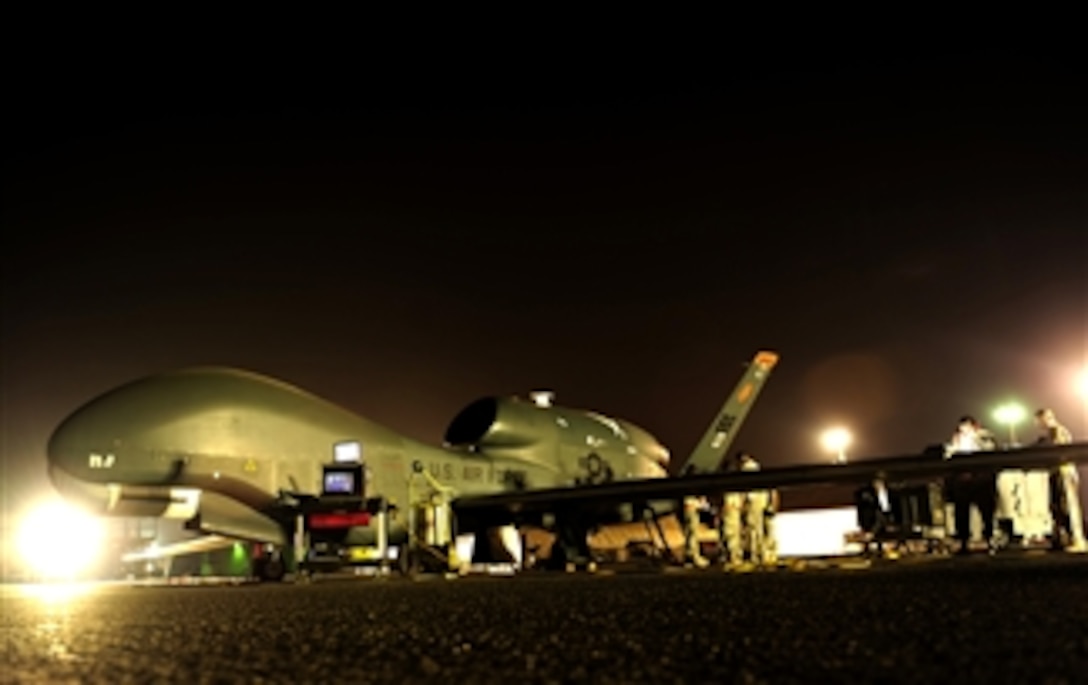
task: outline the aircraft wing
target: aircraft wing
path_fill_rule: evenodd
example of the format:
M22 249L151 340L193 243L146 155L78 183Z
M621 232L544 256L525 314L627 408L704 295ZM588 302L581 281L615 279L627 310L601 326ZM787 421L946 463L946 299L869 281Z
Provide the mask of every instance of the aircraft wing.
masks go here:
M794 488L808 486L856 484L861 487L879 477L889 482L919 479L930 479L972 471L1010 469L1046 469L1066 463L1088 462L1088 442L1035 447L957 455L947 460L942 453L866 459L839 465L804 465L745 472L729 472L662 478L616 481L598 485L575 486L459 498L451 504L458 514L489 518L515 517L522 514L589 508L635 502L677 500L687 496L714 495L732 491Z
M121 561L128 562L162 559L179 555L212 550L230 546L235 543L237 539L216 535L206 535L162 546L152 545L147 548L127 553L122 556Z

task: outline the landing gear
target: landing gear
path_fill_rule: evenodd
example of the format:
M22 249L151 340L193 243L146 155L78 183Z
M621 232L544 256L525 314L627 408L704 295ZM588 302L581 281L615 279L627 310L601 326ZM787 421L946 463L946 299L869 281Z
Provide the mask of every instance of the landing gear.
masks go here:
M669 546L667 537L663 529L659 517L648 507L643 510L643 518L651 543L651 556L656 559L662 559L666 562L678 566L683 564L682 560L677 558L673 551Z
M596 571L596 564L591 556L588 544L589 528L574 518L558 517L555 524L556 538L552 548L549 566L556 569L561 569L572 572L580 568L585 568L591 572Z
M413 578L419 573L419 566L418 555L411 549L407 543L400 545L397 551L396 570L401 577Z
M254 576L261 582L282 582L286 573L286 565L281 552L278 550L272 550L264 553L261 557L254 559L252 568Z
M471 560L473 564L519 564L518 550L512 550L508 541L504 537L510 530L517 539L514 546L520 546L522 542L515 528L493 526L474 532L474 546Z

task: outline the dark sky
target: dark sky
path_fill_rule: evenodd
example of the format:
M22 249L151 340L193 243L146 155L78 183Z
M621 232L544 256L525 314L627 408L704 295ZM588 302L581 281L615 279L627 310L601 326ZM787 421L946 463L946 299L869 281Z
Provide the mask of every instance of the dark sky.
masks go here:
M474 71L441 61L388 69L243 60L216 68L179 62L143 71L75 60L11 82L5 140L2 356L3 499L11 507L46 489L43 446L52 428L81 403L123 381L197 363L233 365L280 377L425 441L438 442L451 416L477 396L552 387L563 404L593 409L642 424L680 456L686 455L757 348L776 349L783 356L738 441L770 465L823 460L817 433L837 421L856 433L852 457L911 452L944 439L962 413L984 417L1003 399L1053 406L1080 438L1088 436L1088 407L1073 391L1073 375L1088 364L1088 131L1084 75L1061 53L959 52L888 56L806 53L670 63L650 60Z

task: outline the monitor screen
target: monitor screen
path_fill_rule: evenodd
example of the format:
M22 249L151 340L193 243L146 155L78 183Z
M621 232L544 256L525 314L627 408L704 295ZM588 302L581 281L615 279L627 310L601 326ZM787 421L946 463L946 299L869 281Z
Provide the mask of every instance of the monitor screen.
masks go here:
M356 490L355 473L351 471L327 471L324 475L324 492L332 494L355 494Z

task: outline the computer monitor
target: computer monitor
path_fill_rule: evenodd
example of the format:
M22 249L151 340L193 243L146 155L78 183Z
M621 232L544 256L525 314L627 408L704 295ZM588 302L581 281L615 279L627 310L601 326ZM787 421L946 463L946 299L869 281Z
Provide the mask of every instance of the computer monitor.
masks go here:
M358 479L358 475L355 470L335 470L329 469L324 474L324 478L323 489L325 494L338 495L354 495L359 494L358 488L359 484Z

